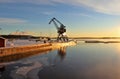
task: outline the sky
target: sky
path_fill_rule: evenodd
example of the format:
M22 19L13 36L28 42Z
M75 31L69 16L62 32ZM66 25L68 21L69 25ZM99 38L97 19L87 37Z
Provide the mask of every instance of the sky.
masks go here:
M24 31L33 35L40 36L57 36L57 32L55 27L53 23L49 24L48 24L50 20L54 17L56 18L62 23L66 26L67 32L66 32L69 37L120 37L120 0L0 0L0 34L10 34L17 31Z

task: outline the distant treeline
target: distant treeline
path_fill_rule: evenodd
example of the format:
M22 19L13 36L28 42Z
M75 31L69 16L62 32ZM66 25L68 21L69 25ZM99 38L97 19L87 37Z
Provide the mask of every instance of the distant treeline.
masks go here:
M58 37L51 37L39 36L25 35L0 35L3 37L7 39L40 39L49 38L56 39ZM120 39L120 37L69 37L69 39Z
M47 37L37 36L25 35L1 35L1 37L3 37L7 39L36 39L45 38L49 38Z
M120 37L70 37L68 38L75 39L120 39Z
M70 39L120 39L120 37L67 37ZM50 38L56 39L56 37L52 37Z

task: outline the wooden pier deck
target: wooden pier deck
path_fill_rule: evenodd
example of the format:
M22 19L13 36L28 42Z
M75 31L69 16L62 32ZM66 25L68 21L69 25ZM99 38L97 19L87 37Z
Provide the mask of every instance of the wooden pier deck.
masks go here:
M0 57L8 56L16 54L20 54L27 53L34 51L38 51L39 49L39 51L50 50L57 49L61 47L65 47L77 44L73 41L69 41L71 42L58 43L60 42L50 43L40 44L30 45L22 46L10 47L4 48L0 48Z

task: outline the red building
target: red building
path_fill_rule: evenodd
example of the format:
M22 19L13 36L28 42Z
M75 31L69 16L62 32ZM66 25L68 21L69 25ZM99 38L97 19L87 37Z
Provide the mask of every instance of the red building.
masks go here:
M5 47L6 43L6 39L2 37L0 37L0 47Z

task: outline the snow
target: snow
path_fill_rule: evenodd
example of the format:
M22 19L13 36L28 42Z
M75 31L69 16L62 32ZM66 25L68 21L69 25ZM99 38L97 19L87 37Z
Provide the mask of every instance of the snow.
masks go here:
M42 41L37 41L37 42L34 40L28 40L19 39L15 40L6 40L6 47L11 47L20 46L29 45L38 44L42 44L44 42Z

